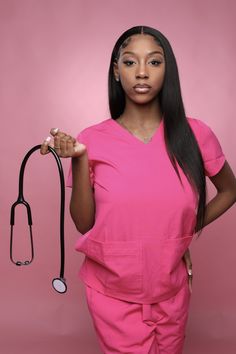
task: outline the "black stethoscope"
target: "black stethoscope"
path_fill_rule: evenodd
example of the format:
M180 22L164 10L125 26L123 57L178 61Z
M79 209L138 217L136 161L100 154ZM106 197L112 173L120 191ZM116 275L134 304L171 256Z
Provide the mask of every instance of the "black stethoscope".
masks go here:
M29 265L33 261L34 255L33 237L32 230L32 216L30 206L28 202L24 199L23 192L23 183L25 167L28 160L32 153L41 148L41 145L35 145L32 149L28 151L23 160L21 165L19 177L19 191L18 198L15 203L11 206L10 223L11 227L10 244L10 258L13 263L18 266L25 265ZM31 260L22 261L15 261L13 258L13 229L15 218L15 207L20 204L23 204L27 210L28 221L31 247ZM48 149L53 155L57 163L59 173L60 177L61 197L60 216L60 242L61 254L60 277L52 279L52 285L55 290L60 293L66 293L67 289L66 281L64 277L65 252L64 241L64 222L65 200L65 186L64 175L62 166L61 161L55 150L49 146Z

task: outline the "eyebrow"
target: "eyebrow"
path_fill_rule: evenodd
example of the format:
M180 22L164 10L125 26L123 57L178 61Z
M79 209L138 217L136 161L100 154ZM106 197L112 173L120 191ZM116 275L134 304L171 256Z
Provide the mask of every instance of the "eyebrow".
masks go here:
M154 51L149 53L148 52L148 56L150 56L154 54L161 54L163 57L163 53L160 51ZM122 56L126 54L134 54L135 56L135 53L131 51L126 51L122 53Z

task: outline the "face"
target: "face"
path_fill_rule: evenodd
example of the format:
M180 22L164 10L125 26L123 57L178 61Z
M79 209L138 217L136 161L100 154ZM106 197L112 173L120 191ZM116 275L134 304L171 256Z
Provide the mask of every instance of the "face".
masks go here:
M121 49L118 61L114 63L114 70L115 78L119 77L122 86L126 95L126 97L135 102L140 103L147 103L156 97L160 91L162 87L164 79L165 70L164 51L162 49L151 35L140 34L132 36L126 47ZM134 88L138 84L144 84L150 86L145 88L146 87Z

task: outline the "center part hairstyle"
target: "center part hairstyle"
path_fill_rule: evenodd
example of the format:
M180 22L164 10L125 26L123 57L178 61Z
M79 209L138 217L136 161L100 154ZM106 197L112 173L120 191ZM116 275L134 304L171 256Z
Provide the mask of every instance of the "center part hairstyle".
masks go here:
M120 82L115 81L113 65L119 58L121 48L125 48L128 44L131 36L138 34L147 34L153 36L159 46L161 46L164 52L165 64L165 73L163 85L159 93L156 98L159 101L163 119L164 133L165 143L168 155L182 186L182 182L176 164L176 160L187 178L198 198L198 204L196 222L194 231L199 237L204 225L206 201L206 183L203 159L196 139L186 117L181 92L178 70L176 60L170 44L166 37L159 30L146 26L135 26L125 31L118 39L113 49L110 62L108 79L109 108L112 119L116 119L124 112L125 106L125 93Z

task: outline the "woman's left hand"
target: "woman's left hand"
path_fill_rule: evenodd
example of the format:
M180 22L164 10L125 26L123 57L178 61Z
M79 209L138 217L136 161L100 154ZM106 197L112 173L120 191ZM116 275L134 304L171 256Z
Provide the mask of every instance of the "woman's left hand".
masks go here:
M189 248L188 248L185 253L183 257L183 258L185 262L188 275L188 279L189 289L192 294L192 278L193 280L192 265L191 258Z

